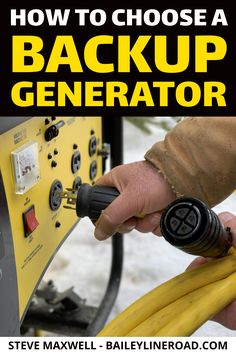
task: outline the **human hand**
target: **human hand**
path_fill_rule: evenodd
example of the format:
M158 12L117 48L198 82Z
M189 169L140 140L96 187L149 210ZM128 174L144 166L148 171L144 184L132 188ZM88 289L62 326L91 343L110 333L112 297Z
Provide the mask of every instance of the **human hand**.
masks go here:
M212 318L211 320L217 322L226 327L233 330L236 330L236 300L235 300ZM233 245L236 249L236 216L233 214L228 212L224 212L218 215L221 221L224 225L225 227L229 227L231 230L232 235L233 239ZM199 257L198 257L188 266L187 270L193 269L198 267L203 264L209 261L209 258Z
M119 191L120 195L104 210L96 223L95 236L98 240L105 240L116 232L126 233L134 229L134 228L141 232L152 232L160 235L159 226L161 211L165 207L176 198L175 194L169 184L157 168L147 161L140 161L115 167L108 173L100 178L96 184L116 187ZM134 217L138 215L144 215L141 218Z

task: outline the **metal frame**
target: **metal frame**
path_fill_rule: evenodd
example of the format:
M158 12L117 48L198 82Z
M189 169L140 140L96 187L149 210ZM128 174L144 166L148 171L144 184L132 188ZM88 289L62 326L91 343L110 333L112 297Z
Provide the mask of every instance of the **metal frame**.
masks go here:
M14 249L9 216L6 199L5 190L3 183L1 171L0 172L0 245L1 249L0 264L0 284L1 298L5 300L0 303L0 309L1 319L7 319L7 321L3 320L2 322L0 319L0 336L17 336L20 334L19 311L18 298L17 279L15 262Z

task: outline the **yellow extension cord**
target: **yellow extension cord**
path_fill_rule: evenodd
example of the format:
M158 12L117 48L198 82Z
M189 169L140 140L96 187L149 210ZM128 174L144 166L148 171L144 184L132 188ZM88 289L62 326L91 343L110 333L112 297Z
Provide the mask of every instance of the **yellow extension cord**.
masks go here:
M154 289L133 303L108 324L97 336L115 337L122 336L141 336L145 337L154 336L189 336L195 331L204 323L236 298L236 250L231 248L227 256L217 259L212 260L196 269L186 271L164 283Z

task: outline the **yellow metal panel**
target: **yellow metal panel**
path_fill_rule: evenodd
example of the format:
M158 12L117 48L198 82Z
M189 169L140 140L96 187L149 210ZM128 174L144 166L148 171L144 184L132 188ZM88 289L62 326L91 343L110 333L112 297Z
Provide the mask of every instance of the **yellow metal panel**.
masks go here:
M102 141L102 130L101 117L59 117L53 122L49 116L50 125L45 125L45 117L34 117L10 130L0 136L1 151L0 158L0 164L4 182L11 223L16 261L20 317L22 317L32 294L50 260L63 240L78 220L75 212L62 208L63 203L57 211L51 211L49 204L49 191L54 180L58 179L62 182L63 188L72 187L75 176L80 176L83 182L92 183L89 173L90 164L93 160L97 160L98 168L97 179L102 173L102 158L96 153L90 158L88 147L92 132L97 138L98 148L101 148ZM11 164L11 152L30 141L38 142L40 171L41 177L38 183L23 195L16 195ZM31 235L25 238L22 215L31 205L35 206L36 215L39 225ZM49 142L45 141L44 134L46 129L51 125L61 120L66 124L60 128L58 136ZM81 166L77 173L72 173L71 164L72 154L79 149L81 156ZM57 163L56 167L51 167L51 160L47 159L49 152ZM56 222L60 222L60 228L55 226ZM54 155L55 148L59 154ZM74 144L79 145L76 150Z

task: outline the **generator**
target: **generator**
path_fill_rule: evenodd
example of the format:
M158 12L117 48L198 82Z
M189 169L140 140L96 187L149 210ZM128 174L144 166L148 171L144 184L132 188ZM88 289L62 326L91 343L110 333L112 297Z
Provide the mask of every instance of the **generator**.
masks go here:
M122 234L113 236L112 245L112 261L109 280L99 307L85 304L78 294L74 293L73 287L61 293L57 291L56 285L51 282L42 285L42 279L51 261L79 221L77 215L67 210L59 194L66 188L78 189L82 183L94 184L104 172L106 162L110 161L109 168L122 163L122 117L64 117L48 116L46 117L0 117L0 291L0 336L18 336L32 329L53 331L65 335L94 336L104 325L118 293L122 270L123 250Z

